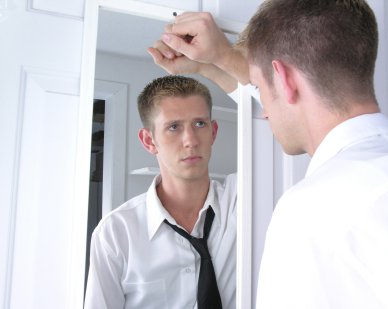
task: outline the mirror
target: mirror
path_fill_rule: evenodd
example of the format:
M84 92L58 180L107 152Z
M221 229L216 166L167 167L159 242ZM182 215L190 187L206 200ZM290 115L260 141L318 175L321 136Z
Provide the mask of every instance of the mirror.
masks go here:
M133 196L145 191L151 182L157 165L155 159L144 150L137 139L137 132L141 125L136 106L136 97L140 90L155 77L166 75L165 71L156 66L149 55L144 50L159 38L165 23L172 20L172 12L177 10L158 6L152 9L146 8L153 5L131 1L119 4L115 8L107 1L100 1L99 5L92 1L86 1L84 50L81 86L81 101L90 103L94 99L113 101L105 104L105 123L103 175L104 182L103 213L108 212ZM251 187L242 185L242 179L251 179L251 128L251 104L236 104L216 86L210 82L193 75L208 86L213 96L213 118L217 119L220 127L218 137L213 149L210 171L214 177L222 180L223 175L237 171L237 148L239 165L238 183L239 197L239 212L237 226L240 246L237 255L237 289L245 292L237 294L238 308L250 298L250 233L251 225L250 221ZM91 124L91 108L85 104L80 112L83 123ZM85 128L80 140L90 140L91 128ZM240 100L250 100L244 93L240 92ZM118 169L116 163L121 160L125 162ZM90 157L90 148L83 146L87 150ZM228 151L223 150L226 143ZM97 54L93 53L97 45ZM114 35L110 31L115 28Z
M127 167L125 178L120 180L126 183L116 183L116 185L124 186L125 197L112 198L112 209L126 200L143 192L147 189L152 175L156 172L157 163L154 157L144 150L137 138L138 130L142 127L137 109L137 97L141 90L153 79L168 74L154 63L151 57L146 51L147 47L152 46L153 42L160 38L164 28L165 22L137 16L100 9L97 42L94 99L106 99L110 94L104 96L105 84L110 83L127 90L127 98L123 96L122 100L127 101L126 107L105 105L110 116L106 117L106 121L110 121L121 128L114 129L116 134L107 138L115 139L119 138L123 140L110 142L105 137L108 147L119 147L126 144L126 149L120 149L114 152L120 151L127 160L118 170L123 170ZM222 180L222 176L237 171L237 104L232 100L219 88L211 82L197 75L192 75L210 88L213 99L213 118L219 122L220 129L213 150L212 159L210 163L210 171L213 177ZM114 117L126 112L127 117L120 118L121 124L117 120L113 121L108 117ZM104 163L104 174L111 165ZM121 108L120 114L114 112L116 108ZM104 213L109 212L110 208L106 207Z
M100 8L98 14L98 25L94 85L94 110L92 136L87 246L86 259L86 278L89 262L89 246L91 234L101 217L131 198L147 191L154 177L158 172L158 165L155 157L145 151L138 139L138 131L142 126L137 109L137 96L148 83L154 79L169 74L156 65L146 50L151 45L161 36L166 22L113 11ZM212 95L213 101L213 119L217 120L219 127L217 139L213 147L212 157L209 165L210 177L222 182L225 175L237 172L237 104L212 82L197 75L190 76L198 79L208 87ZM229 34L230 40L235 38Z

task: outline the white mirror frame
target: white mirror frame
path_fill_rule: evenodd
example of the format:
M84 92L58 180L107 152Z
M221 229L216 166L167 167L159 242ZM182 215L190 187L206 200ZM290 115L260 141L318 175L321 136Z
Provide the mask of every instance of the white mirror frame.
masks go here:
M87 219L89 186L90 155L94 84L98 22L98 13L100 8L108 9L113 11L160 20L168 22L172 20L172 11L180 14L183 10L131 0L85 0L85 7L83 45L79 115L78 126L77 155L76 167L77 173L75 188L75 202L79 211L73 216L74 232L72 238L73 246L71 279L73 283L73 288L70 296L70 308L83 308L85 263ZM237 251L237 262L236 269L237 275L236 308L241 309L252 308L252 107L250 95L241 87L239 87L238 120L238 174ZM216 22L225 32L238 33L244 28L245 24L216 18Z

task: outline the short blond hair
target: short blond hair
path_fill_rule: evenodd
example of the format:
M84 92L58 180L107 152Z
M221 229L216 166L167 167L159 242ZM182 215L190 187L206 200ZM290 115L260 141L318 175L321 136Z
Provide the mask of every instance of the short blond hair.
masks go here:
M186 97L196 95L201 96L205 101L209 109L209 114L211 118L212 103L212 99L208 88L197 80L192 78L175 75L170 75L155 79L147 85L139 95L137 101L139 114L144 127L147 128L152 129L152 119L157 103L163 99L169 97Z

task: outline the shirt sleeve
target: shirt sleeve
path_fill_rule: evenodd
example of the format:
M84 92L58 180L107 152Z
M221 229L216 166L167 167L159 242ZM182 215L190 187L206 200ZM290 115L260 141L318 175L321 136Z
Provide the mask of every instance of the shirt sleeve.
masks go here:
M255 101L257 101L260 105L259 93L258 89L251 84L246 84L248 85L242 86L246 89L247 89ZM228 93L228 96L237 103L238 103L238 91L239 87L238 87L232 92Z
M90 262L84 309L123 309L125 304L125 298L121 283L121 278L124 260L120 253L121 252L114 248L114 242L110 241L114 238L109 236L108 232L97 228L92 235L90 254Z
M230 210L231 214L235 214L237 207L237 173L235 173L228 175L225 179L224 184L225 192L224 190L224 195L227 199L227 200L230 205ZM233 215L234 219L235 218L237 216Z

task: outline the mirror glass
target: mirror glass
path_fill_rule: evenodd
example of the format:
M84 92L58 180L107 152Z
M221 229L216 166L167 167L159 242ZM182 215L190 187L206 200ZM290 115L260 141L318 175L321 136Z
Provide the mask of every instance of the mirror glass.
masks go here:
M136 104L137 96L147 83L153 79L168 74L154 63L151 57L146 51L147 47L152 46L153 42L160 38L166 22L100 9L99 16L95 78L96 82L95 87L98 88L102 81L126 85L128 90L127 105L126 131L125 138L118 144L126 144L126 165L121 168L126 169L125 182L125 200L144 192L149 185L154 172L153 168L157 167L157 163L154 157L145 151L138 140L137 134L141 126ZM190 76L200 80L209 87L213 98L213 116L219 123L219 133L213 149L212 159L210 163L210 171L215 178L237 171L237 104L212 82L197 75ZM95 94L99 93L99 89L95 89ZM113 209L119 205L112 205ZM94 99L101 99L99 96Z
M155 78L166 75L166 72L153 63L152 57L146 51L163 33L165 22L137 16L100 9L99 13L95 76L94 107L91 165L90 202L95 205L89 205L87 259L86 268L88 268L89 245L91 233L101 217L127 200L146 191L158 171L156 159L144 150L138 139L138 131L142 127L137 108L137 96L147 83ZM219 127L217 139L213 147L212 157L209 168L211 177L222 182L224 176L237 171L237 104L226 95L220 88L210 81L197 75L192 75L209 87L213 100L213 118L217 120ZM228 35L229 40L234 40L234 36Z

